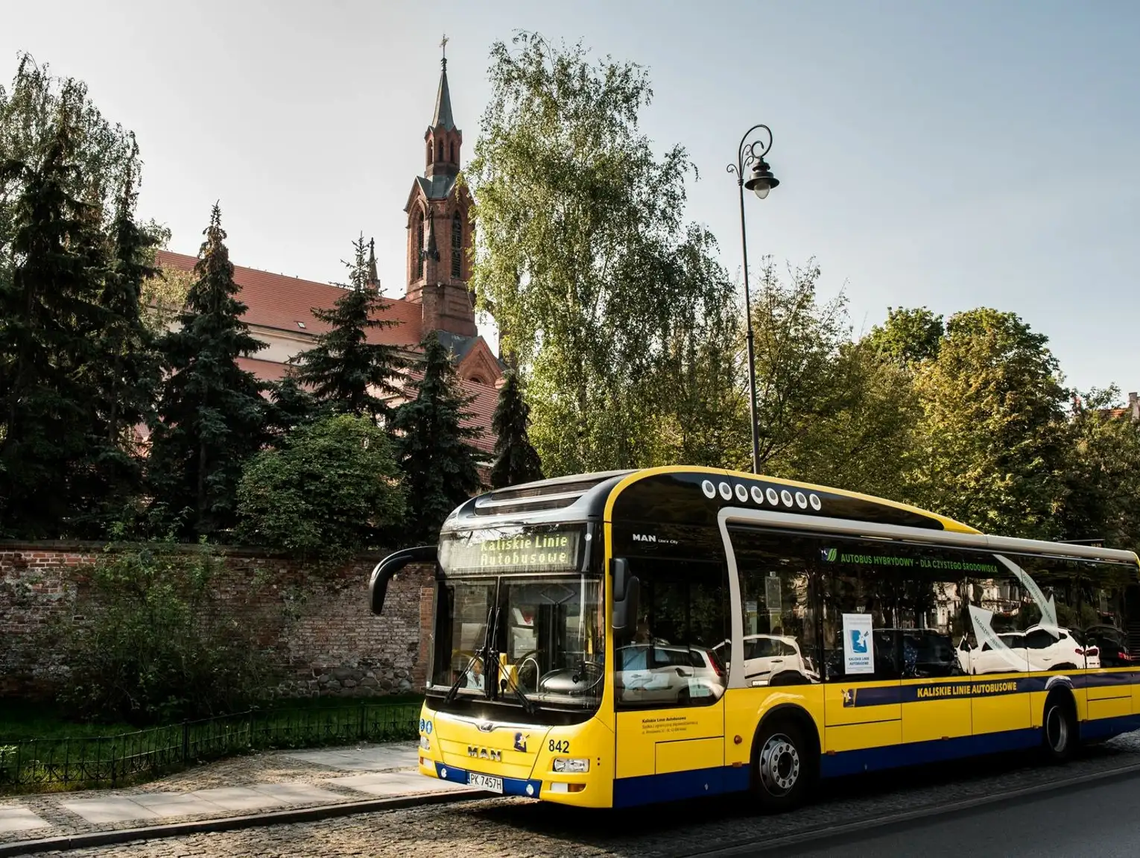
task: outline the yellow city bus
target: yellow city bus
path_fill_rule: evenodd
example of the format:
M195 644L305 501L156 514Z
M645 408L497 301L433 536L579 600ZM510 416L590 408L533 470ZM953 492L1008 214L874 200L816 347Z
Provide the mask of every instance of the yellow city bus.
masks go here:
M419 771L424 775L500 793L589 807L616 807L750 790L765 810L783 810L805 799L820 778L1006 750L1038 748L1052 761L1066 760L1078 745L1140 728L1140 577L1134 552L991 536L921 509L840 490L709 468L669 467L563 477L490 492L464 503L445 521L438 545L396 553L376 566L371 581L372 611L380 614L389 577L410 561L435 561L436 583L427 688L420 723Z

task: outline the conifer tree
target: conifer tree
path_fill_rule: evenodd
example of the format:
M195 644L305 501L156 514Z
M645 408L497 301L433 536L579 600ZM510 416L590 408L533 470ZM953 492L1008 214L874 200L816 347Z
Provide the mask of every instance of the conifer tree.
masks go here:
M471 400L462 394L448 351L434 333L429 333L420 344L423 351L422 377L418 384L416 398L400 406L395 413L393 428L396 433L397 458L404 473L407 492L406 538L420 542L434 542L445 518L453 509L477 491L480 485L476 450L467 443L478 431L466 424L470 416L464 409Z
M9 266L0 281L0 521L4 535L53 539L66 535L69 513L81 504L82 481L76 475L92 456L93 369L99 357L92 335L103 321L96 303L106 260L106 244L100 229L99 210L73 194L73 131L63 115L37 162L10 160L0 166L0 185L18 188L9 223L11 242L4 255Z
M516 371L510 369L505 375L492 423L496 438L494 463L490 475L491 488L500 488L543 479L541 459L528 438L529 408L523 396L522 385Z
M290 374L273 385L270 393L272 405L269 420L277 441L284 439L294 428L319 416L320 412L314 397L298 384L296 378Z
M365 255L368 248L362 237L353 242L354 260L345 263L350 272L350 281L331 309L313 308L313 315L330 326L330 330L319 335L314 346L292 359L298 367L297 381L310 387L316 400L336 412L366 415L386 423L393 415L387 399L401 393L399 382L407 365L399 346L369 341L369 332L393 326L398 322L378 317L390 306L382 297L375 278L370 271L375 262Z
M172 370L162 389L158 411L159 421L154 427L150 474L156 504L183 534L213 535L231 528L236 520L236 492L245 460L260 449L266 437L268 405L261 395L268 386L237 365L237 359L260 351L265 345L253 337L241 317L247 307L240 301L220 219L220 208L215 204L195 269L196 280L187 296L186 308L179 316L181 328L165 336L159 344Z
M97 329L90 334L97 359L90 372L94 396L91 403L95 410L90 427L92 445L88 460L82 466L82 480L87 484L81 495L82 505L74 510L73 534L94 538L105 537L109 523L122 516L139 493L142 482L142 459L135 428L152 420L154 403L162 378L155 336L144 318L140 297L145 280L158 274L152 260L157 238L137 224L133 215L137 193L133 173L128 169L111 227L112 255L101 285L98 308L101 319Z

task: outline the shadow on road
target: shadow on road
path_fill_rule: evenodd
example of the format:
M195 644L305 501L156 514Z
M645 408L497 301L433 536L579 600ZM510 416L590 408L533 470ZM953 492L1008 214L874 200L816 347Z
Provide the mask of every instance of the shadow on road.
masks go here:
M747 794L720 797L621 810L585 810L538 802L480 803L453 810L468 815L470 825L477 831L480 824L513 828L525 844L528 834L564 841L570 855L574 844L603 849L615 856L684 856L772 835L888 814L937 803L945 793L947 801L985 791L985 782L1020 774L1050 777L1052 769L1042 764L1037 754L1016 753L823 781L813 803L799 810L776 816L766 816L757 811ZM1089 761L1114 754L1099 747L1086 749L1082 758Z

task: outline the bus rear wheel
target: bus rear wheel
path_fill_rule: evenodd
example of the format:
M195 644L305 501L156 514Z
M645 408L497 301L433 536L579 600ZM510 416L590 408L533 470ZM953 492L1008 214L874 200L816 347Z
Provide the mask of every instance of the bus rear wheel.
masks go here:
M1042 725L1043 747L1046 758L1052 763L1063 763L1071 759L1075 752L1079 736L1074 703L1067 693L1055 692L1048 697L1045 706Z
M753 773L753 791L763 812L781 812L794 808L803 802L814 776L816 762L812 757L812 751L797 724L788 720L781 720L762 728L757 739Z

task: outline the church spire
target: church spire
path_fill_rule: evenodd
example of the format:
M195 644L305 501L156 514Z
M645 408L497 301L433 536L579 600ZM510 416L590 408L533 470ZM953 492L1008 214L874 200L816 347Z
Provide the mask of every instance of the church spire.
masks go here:
M432 128L442 128L450 131L455 130L447 74L446 43L450 40L444 35L441 41L441 47L443 54L441 61L441 73L432 123Z
M432 122L425 132L425 178L432 179L442 176L447 183L452 183L459 172L461 157L462 133L456 126L453 116L447 71L446 45L449 40L445 35L440 43L442 49L441 72ZM429 196L446 196L451 185L429 192Z
M378 274L374 246L374 237L369 243L368 276L367 285L374 287L378 286Z

